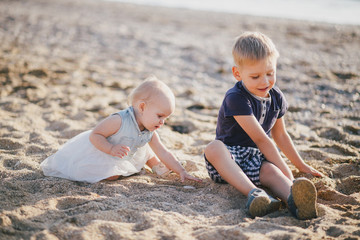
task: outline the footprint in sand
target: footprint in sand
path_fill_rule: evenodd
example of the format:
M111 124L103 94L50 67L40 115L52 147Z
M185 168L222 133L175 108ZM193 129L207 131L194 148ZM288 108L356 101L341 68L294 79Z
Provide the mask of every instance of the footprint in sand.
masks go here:
M359 205L359 203L354 197L346 195L338 191L331 188L320 183L316 184L315 183L317 190L318 188L318 202L323 204L330 205L330 207L332 207L336 209L338 209L338 205L347 205L345 204L354 205Z
M355 126L346 126L342 129L345 130L343 131L348 133L348 138L346 139L346 143L355 147L356 148L360 148L360 128Z
M85 131L83 130L67 130L65 131L61 131L60 133L60 137L65 139L69 139L72 138L81 133Z
M34 171L38 170L38 166L36 163L24 160L12 159L7 159L3 161L3 165L6 169L10 170L14 170L16 171L25 169L30 170L32 171L30 172L28 172L27 177L32 178L38 173L34 172Z
M360 170L359 166L356 166L356 164L348 163L343 163L339 165L333 170L333 176L337 178L341 178L351 176L360 176ZM359 186L360 188L360 185Z
M358 236L360 237L360 230L356 230L358 231L355 231L352 233L353 235Z
M192 172L193 171L198 171L199 169L198 164L196 162L189 160L182 162L183 167L188 171Z
M62 131L69 127L69 124L66 123L61 121L54 121L56 122L52 122L50 126L46 128L46 130L55 131Z
M357 151L352 147L347 146L343 144L335 143L334 144L316 145L310 146L326 153L334 154L338 155L342 157L346 156L351 157L356 157L359 155Z
M35 76L39 78L43 78L48 76L48 74L44 71L46 70L40 69L35 69L30 71L27 73L27 74Z
M43 153L45 152L43 147L41 147L33 144L31 145L30 146L26 148L26 155L33 155Z
M142 215L140 215L140 219L136 222L135 226L131 229L134 231L143 231L151 228L154 227L153 221L149 218Z
M358 75L354 73L349 72L347 73L343 72L339 72L333 71L332 74L333 74L339 78L340 79L344 80L356 78L358 77Z
M289 106L288 111L291 112L305 112L303 111L307 110L309 109L299 106Z
M326 138L332 140L338 141L342 141L346 139L346 134L339 130L339 129L331 127L321 127L316 130L317 135L323 138Z
M0 226L5 227L10 226L12 225L12 221L11 220L8 216L4 214L0 214Z
M192 132L196 130L197 129L195 125L191 121L186 120L182 121L178 121L166 123L172 128L172 130L183 134L187 134Z
M23 111L24 105L19 101L5 101L0 103L0 106L3 110L14 113L18 113Z
M327 235L331 236L332 237L338 237L343 234L345 233L342 229L334 226L329 227L326 231Z
M0 139L0 149L9 150L15 150L19 149L23 147L23 144L16 142L10 139L4 138L2 139Z
M206 109L206 106L202 104L194 104L186 108L189 110L193 110L191 111L198 110Z
M3 164L2 165L6 168L10 170L14 170L16 166L17 167L19 165L19 161L16 159L4 159L6 160L2 161Z
M89 202L89 200L79 198L71 197L67 197L60 199L56 205L57 209L61 210L65 210L76 207L83 205Z
M343 127L344 131L348 132L347 133L360 136L360 127L348 125L349 126L345 126Z
M327 158L328 158L327 154L324 152L320 150L314 149L310 149L308 150L300 151L301 154L304 158L309 159L323 160Z
M338 190L343 193L349 195L355 193L360 192L360 176L349 176L349 177L342 179L338 185L337 186L337 190Z
M214 106L205 105L201 103L197 103L192 105L191 105L186 108L186 109L191 111L197 114L205 115L207 116L216 117L217 119L218 111L218 107Z

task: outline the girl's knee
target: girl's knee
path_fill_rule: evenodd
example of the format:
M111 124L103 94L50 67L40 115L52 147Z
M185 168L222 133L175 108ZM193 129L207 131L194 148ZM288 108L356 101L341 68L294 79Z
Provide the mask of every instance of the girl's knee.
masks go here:
M146 165L150 167L151 168L156 165L160 163L161 162L157 159L158 158L154 156L149 159L148 160L146 163Z

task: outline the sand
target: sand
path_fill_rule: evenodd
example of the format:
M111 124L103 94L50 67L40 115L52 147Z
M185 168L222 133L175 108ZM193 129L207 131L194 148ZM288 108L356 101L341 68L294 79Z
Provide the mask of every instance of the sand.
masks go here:
M2 0L0 4L0 193L0 239L319 239L360 239L360 171L359 167L360 145L360 60L360 26L349 26L195 11L140 6L109 2L82 0L68 1L64 0L48 1L44 0L18 1ZM263 32L272 38L281 54L278 65L277 83L287 97L290 107L285 117L288 131L305 161L323 173L326 177L316 178L300 173L294 166L289 165L295 177L305 176L315 184L318 192L319 218L302 221L293 218L286 208L266 216L252 219L245 212L246 198L229 185L215 184L208 177L202 156L204 147L215 137L216 117L225 91L236 82L231 74L231 46L235 37L247 30ZM81 132L92 128L107 115L127 107L126 98L130 90L152 73L172 88L177 98L177 109L159 133L164 143L184 164L187 171L203 180L200 184L188 181L181 184L177 175L172 174L166 178L159 178L145 169L139 174L112 182L107 181L91 184L44 176L38 165L70 138Z

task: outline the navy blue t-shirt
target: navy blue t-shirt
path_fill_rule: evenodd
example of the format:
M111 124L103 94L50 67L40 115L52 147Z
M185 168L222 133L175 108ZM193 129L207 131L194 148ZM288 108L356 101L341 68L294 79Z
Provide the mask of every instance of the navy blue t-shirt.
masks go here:
M257 147L256 145L238 123L233 116L242 115L254 115L261 125L267 135L271 135L269 134L277 119L282 117L287 110L288 106L285 98L280 89L275 86L269 91L270 97L267 99L254 96L244 87L241 81L236 83L234 87L228 90L219 111L216 133L216 139L220 140L228 146Z

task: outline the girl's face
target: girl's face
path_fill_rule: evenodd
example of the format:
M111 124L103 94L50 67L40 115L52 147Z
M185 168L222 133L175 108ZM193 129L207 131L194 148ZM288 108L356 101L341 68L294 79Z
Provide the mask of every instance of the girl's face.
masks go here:
M138 121L139 126L140 130L146 129L150 131L154 131L164 125L166 119L173 113L174 109L174 105L171 99L165 96L155 96L149 101L140 103L139 107L140 115Z
M276 60L269 58L252 63L244 63L241 68L233 66L233 75L238 81L242 81L244 85L247 89L249 91L253 94L259 97L268 97L270 89L273 87L276 81Z

